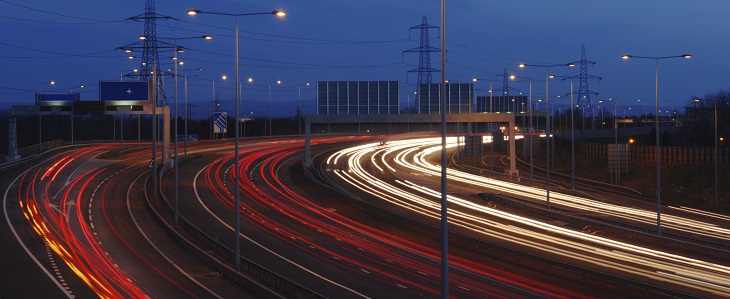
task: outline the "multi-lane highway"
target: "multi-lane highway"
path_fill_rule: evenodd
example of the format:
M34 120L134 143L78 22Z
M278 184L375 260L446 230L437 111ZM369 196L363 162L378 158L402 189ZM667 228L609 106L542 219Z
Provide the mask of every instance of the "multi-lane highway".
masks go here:
M101 157L114 148L105 145L71 149L42 157L33 162L33 167L13 171L18 176L5 178L10 181L3 200L4 222L8 227L3 234L4 243L25 261L12 268L3 267L3 276L7 278L1 291L4 297L27 297L34 294L44 298L81 298L104 297L108 298L179 297L218 297L247 296L245 291L216 275L214 271L176 246L166 234L160 230L143 205L148 156L131 155L123 159ZM23 277L32 277L33 284L29 287ZM44 287L34 288L36 284Z
M173 171L180 171L179 216L227 248L234 248L237 237L241 242L242 258L307 291L308 296L337 298L440 297L439 238L362 207L370 204L425 224L438 223L439 180L440 166L432 159L441 140L428 138L398 141L380 136L357 137L323 137L312 139L317 156L314 170L302 169L303 142L302 138L250 139L243 143L239 165L233 167L232 141L190 143L187 153L201 156L165 173L158 201L174 202ZM147 199L158 209L149 187L149 149L117 156L115 146L100 145L65 150L36 159L34 166L5 172L4 222L1 237L12 250L16 269L2 268L18 285L0 290L0 298L33 295L45 297L252 297L251 293L222 278L219 272L184 250L165 232L147 207ZM450 224L454 231L509 248L671 290L677 294L720 297L730 293L728 261L692 256L583 232L578 228L485 203L474 195L481 192L497 192L536 201L544 200L544 190L450 170ZM450 252L450 293L458 298L481 297L522 298L545 297L625 297L627 289L595 288L595 282L558 275L487 256L467 245L454 243ZM629 222L650 222L654 215L649 211L551 192L551 205L588 211ZM692 215L677 210L665 217L667 229L682 231L723 242L728 236L727 218L714 214ZM234 236L234 187L241 191L241 235ZM29 279L38 280L43 290L28 288ZM260 274L243 271L255 281ZM201 241L177 228L193 242ZM170 213L160 209L167 221Z
M320 196L339 197L343 195L329 192L303 193L301 188L294 187L302 177L291 178L297 163L301 161L301 142L277 142L244 150L238 174L244 177L242 187L245 223L242 234L246 241L243 246L247 254L266 267L282 273L328 297L353 297L376 298L386 296L425 297L437 297L440 291L437 243L422 244L410 238L423 238L417 234L403 235L397 225L385 226L374 219L356 218L349 214L344 214L329 204L332 200L323 200ZM459 297L497 296L502 297L582 297L578 292L544 282L552 279L546 275L538 279L517 274L521 269L511 272L506 264L503 268L491 266L481 261L454 255L452 293ZM222 238L234 232L229 220L233 214L231 194L231 154L203 159L187 166L199 170L195 175L193 191L198 199L196 203L187 202L184 209L198 212L194 221ZM323 146L336 142L342 147L343 139L321 139L316 142ZM539 278L539 273L531 273Z
M506 243L512 247L595 268L618 275L659 285L691 294L707 296L723 296L730 293L730 286L728 261L679 254L638 244L599 236L546 221L532 219L491 207L467 195L482 192L495 192L545 202L545 190L486 178L451 169L448 174L454 188L450 197L450 223L477 237ZM440 140L436 138L425 139L376 143L345 149L330 156L326 162L335 184L352 186L360 192L370 193L384 205L400 209L405 213L438 220L440 191L436 188L441 167L431 161L433 153L440 150ZM726 242L729 235L727 216L708 213L698 214L696 210L676 209L664 216L664 225L668 229L681 231ZM551 193L551 204L633 222L650 222L655 220L656 213L648 210L616 205L559 193ZM456 146L455 138L450 141L451 146Z

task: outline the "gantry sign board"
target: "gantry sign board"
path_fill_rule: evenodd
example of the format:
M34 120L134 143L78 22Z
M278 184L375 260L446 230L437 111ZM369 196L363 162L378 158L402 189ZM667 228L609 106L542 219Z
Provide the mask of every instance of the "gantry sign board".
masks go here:
M150 102L153 96L152 81L99 81L99 100L106 102L109 104L124 105L132 105Z
M152 99L154 95L154 89L151 81L99 81L99 101L104 102L105 109L104 114L152 114Z
M214 112L214 133L227 133L227 112Z
M20 114L66 115L71 115L73 112L74 103L79 102L79 93L35 93L35 105L27 109L31 110Z
M35 104L40 105L58 106L69 105L75 101L79 101L80 97L79 93L35 93Z

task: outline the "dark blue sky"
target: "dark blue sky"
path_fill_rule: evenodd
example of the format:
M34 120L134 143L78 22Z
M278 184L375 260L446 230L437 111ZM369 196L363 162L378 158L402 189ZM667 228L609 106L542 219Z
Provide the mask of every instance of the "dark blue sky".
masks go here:
M728 87L730 59L727 55L730 0L706 0L689 3L674 0L610 1L562 0L550 1L484 1L448 0L447 5L447 79L458 82L470 82L472 77L494 80L495 87L503 83L495 76L505 71L533 79L533 99L544 98L544 68L518 69L517 63L559 64L580 60L582 44L586 47L588 60L597 62L587 70L604 80L588 82L590 89L600 94L592 100L612 98L618 101L620 111L628 107L641 110L640 98L653 111L654 95L654 60L623 60L619 57L625 53L643 56L666 56L690 53L694 58L663 60L659 63L659 93L662 110L680 107L691 98ZM271 86L275 115L293 114L296 110L298 87L307 82L322 80L396 80L401 82L401 100L404 105L417 80L417 74L405 72L417 67L417 54L403 55L401 51L418 46L419 32L414 30L409 36L409 27L418 25L424 15L432 25L440 25L440 1L384 0L356 1L157 1L157 12L180 20L161 20L157 25L158 37L186 37L211 34L214 40L182 40L178 42L190 50L181 55L187 69L202 67L204 71L189 71L189 100L196 106L194 117L206 117L212 94L212 79L227 74L229 82L216 82L217 95L231 112L234 98L233 18L213 15L186 16L187 9L236 13L258 12L282 9L289 13L284 19L266 15L240 18L240 73L244 84L242 113L268 117L268 84L282 79L282 86ZM98 80L114 80L140 65L139 58L130 60L116 48L135 42L143 32L143 23L124 20L143 13L145 1L11 1L0 1L0 24L3 34L0 50L3 72L0 82L0 106L31 103L38 89L57 92L80 91L73 86L86 85L82 92L82 100L96 100ZM561 109L570 84L560 80L550 82L550 99ZM304 113L314 113L314 88L301 86ZM557 68L550 71L557 75L577 75L578 69ZM160 59L165 69L171 66L170 52L160 52ZM475 86L482 95L490 84L483 79ZM438 31L431 31L431 46L439 46ZM527 93L528 83L517 82L510 85ZM434 67L440 67L440 54L433 53L431 60ZM168 79L168 101L173 102L172 80ZM244 82L247 77L255 79L253 85ZM41 82L57 81L54 87ZM433 73L435 82L441 74Z

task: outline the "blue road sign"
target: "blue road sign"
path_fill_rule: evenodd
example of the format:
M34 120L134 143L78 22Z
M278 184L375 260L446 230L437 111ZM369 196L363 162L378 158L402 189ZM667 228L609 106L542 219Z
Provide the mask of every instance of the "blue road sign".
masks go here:
M188 134L187 136L183 134L179 134L178 136L178 140L186 140L189 142L194 142L199 140L198 135L196 134Z
M214 112L214 133L227 133L227 112Z
M45 104L54 103L63 103L68 104L68 102L72 102L80 100L79 93L36 93L36 103L41 103Z
M151 97L151 81L99 81L99 95L100 101L141 101L139 102L149 101Z

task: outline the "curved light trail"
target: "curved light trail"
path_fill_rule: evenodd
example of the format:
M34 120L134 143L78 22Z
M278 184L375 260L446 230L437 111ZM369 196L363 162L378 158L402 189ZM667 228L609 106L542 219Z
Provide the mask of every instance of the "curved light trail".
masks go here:
M527 247L533 252L540 252L589 265L593 268L605 269L637 279L657 282L664 281L670 283L667 287L702 291L718 295L730 295L730 266L724 265L643 247L565 228L505 212L449 194L448 198L450 205L449 216L452 224L469 230L480 238L501 240L516 246ZM424 176L440 177L440 167L427 161L430 155L441 150L439 138L424 138L363 145L342 150L330 156L326 165L343 181L392 205L439 220L439 192L405 178L418 179L421 183L429 181L417 178ZM551 192L551 203L637 221L648 222L656 215L651 212L633 208L613 205L573 196ZM449 180L463 183L485 191L491 190L544 201L545 192L539 189L487 178L449 169ZM665 227L723 239L730 238L730 230L705 222L668 215L664 219ZM385 170L401 178L388 181L381 178L386 174ZM448 148L456 146L456 138L449 138ZM374 168L368 169L371 164Z
M205 183L221 204L227 207L229 213L233 212L233 198L228 186L235 181L234 176L241 175L243 179L240 187L243 195L250 200L243 201L242 216L248 223L311 256L332 267L348 272L355 277L363 275L381 284L403 289L408 293L430 297L439 295L440 270L438 261L440 254L437 250L350 219L338 213L334 213L311 199L297 193L280 180L280 167L286 160L301 154L301 144L279 144L274 147L263 147L243 153L237 172L230 172L232 154L222 156L201 171ZM524 277L457 256L451 256L453 273L452 277L453 291L461 296L471 297L492 296L507 298L534 297L564 297L579 298L586 297L576 292ZM366 290L355 290L341 277L330 277L324 272L306 269L336 286L352 291L351 296L371 297ZM285 256L290 247L265 248L280 256ZM198 195L200 203L212 214L202 196ZM331 141L318 140L322 143L339 141L335 139ZM226 176L226 181L220 178Z

